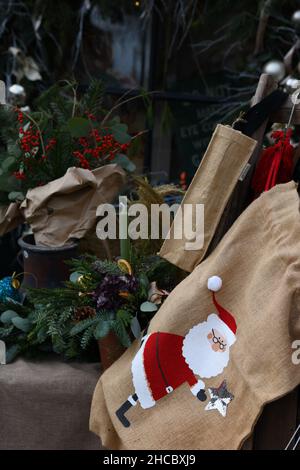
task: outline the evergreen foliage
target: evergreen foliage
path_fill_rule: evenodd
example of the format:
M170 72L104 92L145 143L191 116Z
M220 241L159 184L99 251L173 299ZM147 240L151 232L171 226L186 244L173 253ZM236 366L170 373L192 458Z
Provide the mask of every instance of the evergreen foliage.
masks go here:
M132 326L133 319L140 325L140 329L145 328L154 312L144 312L139 308L143 302L147 301L150 284L154 279L163 288L173 289L178 281L178 270L174 270L169 263L155 256L149 257L138 255L133 251L132 263L133 275L128 274L120 269L117 262L98 259L94 256L90 255L83 256L70 262L72 273L69 281L65 283L65 287L53 289L26 289L27 297L25 304L10 301L0 305L0 337L7 345L8 361L12 361L18 354L35 356L44 352L52 351L69 359L80 358L87 354L90 355L95 341L105 337L111 330L115 333L124 347L129 347L134 337ZM122 294L115 310L96 308L97 295L106 296L110 299L118 298ZM101 290L102 281L111 277L112 281L107 292L107 283L105 289ZM118 281L119 277L123 285L128 286L128 292L119 292ZM126 277L129 282L124 284Z
M128 171L133 171L135 168L126 155L132 138L127 132L127 126L121 123L117 115L109 122L102 124L107 112L103 107L103 83L98 80L92 80L86 92L80 97L77 92L77 83L64 80L52 86L36 99L32 111L25 111L10 105L0 105L0 137L2 141L3 147L0 153L0 185L3 200L4 193L8 193L8 199L12 200L12 193L19 198L24 198L27 190L47 183L63 176L70 167L78 167L92 170L115 160Z

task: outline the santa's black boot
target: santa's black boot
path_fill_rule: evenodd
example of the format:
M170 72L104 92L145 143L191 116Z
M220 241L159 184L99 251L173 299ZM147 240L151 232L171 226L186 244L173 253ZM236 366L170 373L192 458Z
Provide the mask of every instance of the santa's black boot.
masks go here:
M202 389L197 393L197 397L200 401L204 402L205 400L206 402L207 396L204 389Z
M128 399L127 399L116 412L116 415L125 428L130 426L130 422L129 421L125 416L125 414L131 407L136 405L138 400L138 396L136 394L129 396Z

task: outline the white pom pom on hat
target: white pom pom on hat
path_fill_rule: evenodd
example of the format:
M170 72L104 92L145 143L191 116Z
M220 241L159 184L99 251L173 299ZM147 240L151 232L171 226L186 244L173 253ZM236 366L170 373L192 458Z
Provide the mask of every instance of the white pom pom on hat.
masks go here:
M208 279L207 284L208 289L212 292L212 299L218 313L218 318L216 315L217 326L220 327L222 332L224 332L230 346L235 343L236 337L236 333L237 327L236 322L232 314L223 307L217 300L215 294L218 291L222 288L222 279L218 276L213 276Z
M215 292L219 291L222 287L222 279L218 276L213 276L208 279L207 286L209 290Z

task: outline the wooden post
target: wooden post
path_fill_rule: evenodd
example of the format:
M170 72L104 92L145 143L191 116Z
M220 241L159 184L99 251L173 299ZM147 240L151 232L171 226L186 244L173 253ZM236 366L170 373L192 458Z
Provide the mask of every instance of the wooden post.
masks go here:
M159 178L165 175L166 180L168 180L170 172L171 160L171 148L172 136L171 127L167 129L162 129L161 117L163 114L164 107L166 103L158 101L155 105L155 116L153 129L152 136L152 145L151 168L154 178L151 182L155 184L155 183L159 182ZM158 177L158 181L155 181L155 176L156 172Z

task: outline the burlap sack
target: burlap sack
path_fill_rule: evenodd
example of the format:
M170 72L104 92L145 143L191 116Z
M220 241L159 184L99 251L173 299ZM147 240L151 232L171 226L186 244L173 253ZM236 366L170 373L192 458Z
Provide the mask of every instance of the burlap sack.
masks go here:
M159 255L187 272L191 272L194 268L204 257L218 225L227 203L244 169L252 154L257 142L251 138L227 126L218 125L213 135L207 150L195 175L182 202L182 210L184 211L185 204L204 204L204 242L203 247L197 250L191 251L186 251L186 242L188 241L185 236L180 239L174 239L174 224L176 224L176 216L173 224L171 228L169 237L164 242L160 251Z
M0 421L0 450L97 450L97 437L88 431L89 404L100 368L99 364L71 361L66 363L53 354L36 360L19 358L12 363L5 366L0 366L0 400L1 404Z
M117 449L237 449L249 435L265 404L288 393L300 383L300 364L292 360L292 341L300 338L300 300L299 296L300 278L300 225L299 200L295 185L291 182L274 188L251 204L230 229L213 253L194 270L171 294L150 323L148 334L160 332L164 349L160 350L160 365L174 390L155 400L162 379L157 368L157 357L150 355L155 351L147 346L156 335L147 336L140 349L140 342L136 341L113 366L101 376L94 393L89 428L100 437L105 447ZM182 336L188 339L191 328L200 324L210 326L207 330L200 328L196 343L191 342L197 354L193 356L189 374L177 348ZM215 304L206 282L213 275L221 276L223 283L221 290L215 294ZM131 424L125 428L115 413L125 403L129 404L126 417ZM143 409L138 401L135 407L125 400L129 397L133 405L136 401L135 393L143 395L141 402L146 405L147 392L153 406ZM141 368L144 390L138 382L137 367ZM222 372L222 354L228 355L228 364ZM195 376L199 381L195 383L194 370L201 366L204 373ZM211 289L219 287L218 280L210 285ZM132 362L135 376L135 389L131 370ZM220 351L221 343L225 344L225 352ZM212 337L211 324L215 332Z

